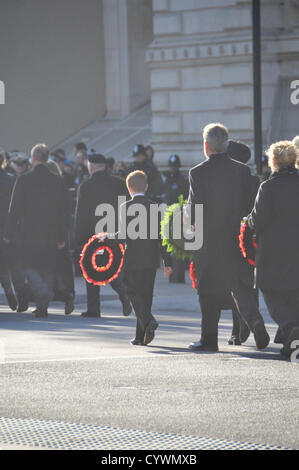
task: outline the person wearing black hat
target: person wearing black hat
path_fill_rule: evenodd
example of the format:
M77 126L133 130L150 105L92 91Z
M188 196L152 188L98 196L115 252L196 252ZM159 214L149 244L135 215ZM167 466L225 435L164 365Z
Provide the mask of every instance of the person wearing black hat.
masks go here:
M188 196L188 190L189 186L187 177L182 174L180 170L181 165L180 156L173 154L169 157L168 164L168 171L163 172L166 178L164 184L164 201L168 206L177 202L180 195L184 195L183 196L185 200Z
M148 185L147 196L154 201L162 194L163 190L163 181L161 176L158 170L153 161L148 158L146 149L143 145L139 144L134 146L133 151L133 155L135 162L130 166L129 172L137 171L143 171L147 175L148 181Z
M240 315L230 294L228 294L227 305L232 311L233 325L231 337L227 343L231 345L240 345L246 341L250 334L250 330L245 320ZM251 156L250 148L245 144L241 142L233 140L229 140L227 152L230 158L243 164L247 164ZM250 175L251 184L250 187L250 197L251 201L250 204L253 208L254 203L260 184L259 176ZM254 294L258 304L258 290L253 289ZM254 268L252 266L248 266L249 269L253 275Z
M178 202L179 195L183 195L184 201L188 196L189 185L187 177L181 173L180 169L181 165L180 156L173 154L169 157L168 164L168 170L163 173L166 178L164 184L164 189L163 200L167 205L171 205ZM179 260L174 256L172 256L172 273L169 278L169 282L174 283L185 283L185 263L183 260Z
M107 170L109 174L113 174L113 170L115 162L115 159L112 157L108 157L107 159L106 157Z
M10 172L17 177L25 173L29 170L30 166L29 158L27 154L24 153L17 150L13 150L15 151L10 152L9 157L9 169L8 167L9 172Z
M90 152L88 155L88 169L91 177L79 186L78 193L75 220L75 239L77 246L81 249L95 233L97 223L99 222L99 217L95 215L96 208L101 204L109 204L115 209L115 221L117 230L119 196L128 197L126 186L124 181L114 176L110 175L107 171L106 158L98 152ZM81 314L85 317L100 317L100 287L86 282L87 294L87 311ZM132 310L131 304L125 293L125 289L122 278L122 272L117 278L111 282L111 286L118 294L122 304L123 310L123 314L126 316L130 314Z

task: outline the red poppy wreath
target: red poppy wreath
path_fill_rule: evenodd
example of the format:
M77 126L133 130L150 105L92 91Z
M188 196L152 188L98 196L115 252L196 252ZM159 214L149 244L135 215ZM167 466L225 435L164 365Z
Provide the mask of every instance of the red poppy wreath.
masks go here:
M256 236L256 232L251 229L248 225L248 223L246 220L241 223L239 238L239 245L242 254L249 264L256 267L255 259L257 247Z
M79 263L84 277L87 282L99 286L108 284L117 278L122 268L123 264L125 250L123 245L115 240L107 238L103 239L99 239L97 235L93 235L84 246L80 258Z

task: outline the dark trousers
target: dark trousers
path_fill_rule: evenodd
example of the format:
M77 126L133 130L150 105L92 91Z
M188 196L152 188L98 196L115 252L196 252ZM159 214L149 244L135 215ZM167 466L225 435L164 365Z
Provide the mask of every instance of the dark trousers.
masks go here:
M7 249L1 239L1 234L0 236L0 283L5 291L5 292L10 291L12 290L11 277L10 278L9 262L8 257L6 253Z
M32 296L29 290L26 278L25 271L22 259L22 250L18 247L13 245L11 251L11 256L10 269L12 282L19 305L20 304L27 303Z
M177 259L175 255L172 255L171 260L172 258L172 273L169 278L169 282L172 283L185 283L185 261L183 260Z
M100 286L96 286L92 284L86 282L87 296L87 311L93 313L100 313ZM122 270L118 277L110 283L111 287L116 291L121 301L124 300L126 294L125 292L125 288L123 279L124 275Z
M233 323L232 332L232 336L236 336L238 337L240 332L240 328L241 318L237 308L236 307L232 307L232 317Z
M294 326L299 326L299 290L297 289L295 290L262 290L267 307L271 317L277 323L279 327L280 337L280 342L284 343L291 331Z
M57 255L54 272L54 300L66 301L72 293L73 296L75 294L74 283L73 265L70 251L68 245L63 249L57 251Z
M220 317L222 301L224 293L211 293L207 294L199 292L199 299L202 313L201 336L201 340L203 344L215 347L218 343L218 325ZM264 321L258 309L258 305L255 293L253 289L248 287L241 282L232 292L232 295L238 311L241 316L246 322L251 330L252 331L255 323L258 321Z
M53 298L54 271L50 268L45 267L43 268L38 268L33 267L29 268L26 268L24 272L25 272L29 287L33 295L38 310L43 312L47 311L48 305Z
M136 339L142 341L143 341L146 328L150 321L155 319L154 318L151 312L153 297L154 284L156 275L156 268L147 268L149 269L135 270L126 270L124 279L126 288L126 292L134 309L136 317Z
M238 310L234 301L233 299L232 312L233 325L232 332L232 336L239 336L241 327L245 321L240 314ZM257 289L253 289L254 294L258 305L259 300L258 297L258 291Z

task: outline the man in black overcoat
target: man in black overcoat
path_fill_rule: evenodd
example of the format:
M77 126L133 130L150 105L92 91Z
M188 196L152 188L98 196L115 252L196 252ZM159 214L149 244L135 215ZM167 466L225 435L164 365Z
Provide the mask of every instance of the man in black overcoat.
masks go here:
M17 306L17 301L14 293L12 287L10 276L8 251L3 240L4 231L5 231L6 224L11 196L15 180L13 176L8 174L2 167L5 161L5 152L0 148L0 282L3 288L9 305L12 310L16 310Z
M67 222L66 217L67 197L66 190L60 177L50 172L46 165L50 151L45 144L38 144L31 150L32 170L20 176L17 180L13 191L5 234L5 238L8 243L17 238L19 244L17 253L22 253L22 265L30 288L37 305L36 317L47 317L48 302L53 299L53 283L55 262L58 250L64 248L67 238Z
M94 234L101 232L106 232L108 229L113 232L117 231L118 211L119 204L127 199L128 195L125 182L119 178L111 175L107 172L106 165L106 160L104 156L98 153L93 152L88 155L88 166L90 178L82 183L79 188L78 192L75 222L75 238L77 246L81 249ZM100 287L86 282L87 294L87 311L81 314L85 317L100 317ZM111 230L110 227L104 226L97 231L96 227L101 217L96 215L96 208L104 204L108 204L112 206L115 212L115 227ZM132 310L131 304L125 293L125 288L123 282L123 275L121 272L117 279L111 282L111 286L118 294L122 304L123 310L123 314L126 316L130 314Z
M263 319L259 312L255 296L252 291L253 275L246 262L241 256L238 240L241 219L246 215L251 202L251 190L250 171L248 167L231 159L226 152L228 145L228 133L226 128L220 124L211 124L205 127L203 135L206 160L190 170L189 178L190 182L189 202L194 215L194 205L203 204L203 247L195 253L195 264L198 282L198 292L202 315L202 322L201 341L190 344L190 349L214 351L218 351L218 325L221 309L221 300L227 292L231 292L237 307L241 315L246 321L254 336L258 348L263 349L269 344L269 336L266 332ZM193 222L196 226L197 222L195 218Z

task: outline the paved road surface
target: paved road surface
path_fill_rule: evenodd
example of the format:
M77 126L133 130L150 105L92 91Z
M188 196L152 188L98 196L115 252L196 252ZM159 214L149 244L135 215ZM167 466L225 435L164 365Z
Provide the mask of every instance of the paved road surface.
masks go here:
M22 314L10 313L5 306L3 296L0 297L0 344L3 362L0 367L0 448L131 448L180 448L233 448L231 442L244 442L235 446L245 448L248 443L298 448L298 365L279 360L279 346L272 343L264 352L256 351L252 336L243 347L227 346L231 328L231 312L223 312L220 325L220 353L192 353L186 348L190 342L199 338L199 309L197 298L188 281L187 285L169 285L159 272L153 311L160 324L155 340L149 347L132 347L128 340L134 336L134 315L124 319L120 312L120 304L109 285L102 290L102 319L84 319L79 315L84 306L84 287L82 281L77 280L78 304L74 313L66 318L61 303L52 304L48 321L35 319L30 312ZM261 300L261 307L272 341L276 330Z

